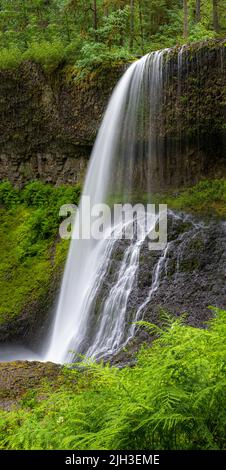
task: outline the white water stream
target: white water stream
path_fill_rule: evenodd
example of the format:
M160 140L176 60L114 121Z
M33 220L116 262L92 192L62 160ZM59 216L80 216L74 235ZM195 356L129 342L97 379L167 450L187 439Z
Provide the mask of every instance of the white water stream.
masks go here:
M72 241L66 266L58 305L44 359L61 363L73 361L74 352L84 352L89 356L95 357L116 352L126 342L126 334L129 338L134 330L134 326L126 333L126 314L128 298L133 288L139 264L139 258L140 250L150 228L143 225L143 237L133 240L125 250L117 276L103 305L102 310L98 317L98 330L94 334L89 344L86 344L86 336L89 329L96 296L108 268L110 256L115 245L115 240L105 238L99 241L81 239ZM154 140L152 136L145 142L148 158L144 157L143 138L144 129L148 128L148 134L152 135L152 128L157 113L161 104L162 86L163 60L166 51L159 51L146 56L130 66L123 76L112 95L93 150L82 196L90 196L91 205L107 202L112 195L120 194L122 201L130 202L129 198L131 193L139 187L139 183L144 181L144 173L146 173L146 191L150 192L149 180L148 175ZM158 268L152 284L157 287ZM78 232L77 221L74 230ZM135 311L134 321L138 316ZM86 213L81 215L86 218Z

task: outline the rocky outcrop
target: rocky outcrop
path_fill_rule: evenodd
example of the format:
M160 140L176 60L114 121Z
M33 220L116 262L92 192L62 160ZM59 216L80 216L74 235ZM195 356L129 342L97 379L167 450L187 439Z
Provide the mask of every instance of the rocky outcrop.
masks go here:
M122 73L122 69L104 70L104 82L99 75L95 80L89 82L90 77L76 83L76 75L66 68L57 71L52 75L45 73L40 65L30 62L24 62L17 70L9 71L0 71L0 95L1 99L0 116L0 180L8 178L17 185L21 185L30 180L38 178L45 182L50 182L54 184L67 183L76 183L82 179L96 134L105 108L113 87Z
M172 212L168 217L168 244L165 254L165 259L161 269L158 288L153 294L143 312L145 319L154 323L158 323L161 309L168 311L175 315L185 314L188 324L197 327L203 326L212 314L208 306L216 306L220 308L226 308L226 223L215 219L208 220ZM148 294L153 271L152 266L156 264L155 256L158 260L159 253L150 252L145 245L141 254L143 262L140 267L137 291L133 293L134 297L133 301L140 303Z
M113 88L125 69L126 65L115 66L111 68L102 68L82 77L75 68L63 66L52 74L44 71L40 65L30 62L25 62L16 70L0 72L0 180L8 178L17 185L23 185L26 181L38 178L44 181L59 184L63 182L74 183L82 179L95 138L105 109ZM224 41L208 41L185 47L178 63L178 48L173 49L168 55L165 66L166 80L164 105L159 124L159 132L161 136L162 162L155 161L152 178L162 186L173 187L195 182L200 176L217 175L225 172L225 154L224 150L226 126L226 50ZM178 73L181 81L178 90Z
M185 322L194 327L205 327L206 321L214 315L209 306L226 309L226 223L214 218L208 219L177 212L168 212L168 241L165 251L149 251L147 238L142 247L139 258L139 269L132 289L129 295L126 312L126 323L128 329L136 317L138 311L140 308L139 320L144 320L160 326L166 313L175 317L185 315ZM129 245L129 241L120 240L112 253L107 273L100 287L89 324L89 330L86 336L86 343L81 345L85 350L97 331L104 303L117 278L125 250ZM143 329L138 329L134 339L128 345L128 352L123 350L110 358L111 362L121 364L128 361L129 357L145 342L153 341L153 337ZM128 330L125 330L125 341L128 337Z
M41 295L31 301L28 297L24 307L19 314L0 323L0 340L1 346L10 343L22 344L29 347L30 346L35 348L42 338L47 336L47 332L52 320L55 310L62 276L63 264L60 270L58 266L58 272L53 271L52 276L42 295ZM1 360L1 354L0 356L0 362Z

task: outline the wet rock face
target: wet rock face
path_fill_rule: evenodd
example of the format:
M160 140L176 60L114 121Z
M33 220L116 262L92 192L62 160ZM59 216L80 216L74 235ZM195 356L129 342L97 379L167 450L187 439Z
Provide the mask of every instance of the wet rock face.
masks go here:
M211 316L211 312L207 307L214 306L221 308L226 308L226 222L212 222L196 220L181 214L179 218L173 216L169 217L168 238L168 245L165 259L162 265L158 287L143 312L144 319L158 324L160 309L165 310L175 315L186 314L187 321L191 326L201 327ZM134 294L137 298L146 296L150 287L148 280L152 275L153 254L144 245L143 252L145 263L140 264L139 276L137 290Z
M35 348L46 335L52 321L55 310L63 272L63 265L62 268L54 271L50 282L42 296L26 304L26 305L19 315L0 325L0 348L6 344L17 343L21 345Z
M208 307L213 306L226 309L226 227L223 223L216 224L212 223L202 227L186 232L181 232L181 223L176 222L172 233L170 229L170 246L166 258L166 262L162 270L158 289L154 293L142 313L141 319L158 325L164 321L163 311L178 316L185 314L185 321L190 325L196 327L205 327L205 323L212 317L213 313ZM127 364L133 365L135 361L135 354L144 342L151 343L155 338L142 328L137 330L135 336L126 347L110 358L111 363L120 366ZM142 301L150 290L154 256L144 246L143 253L147 262L140 264L139 281L130 301L131 305Z
M145 340L149 342L154 339L144 329L137 329L135 336L128 344L127 340L131 335L131 323L141 319L161 326L164 312L177 316L185 315L187 323L195 327L205 327L205 323L213 315L210 306L226 309L226 223L216 219L208 220L190 216L186 214L168 211L168 242L164 250L158 251L150 251L147 237L143 243L139 255L139 263L137 271L132 280L125 287L129 293L126 306L125 321L125 329L121 328L118 333L123 333L121 340L121 347L127 345L128 352L121 351L115 354L113 350L107 358L113 363L124 364ZM106 310L106 306L109 298L114 302L115 298L112 293L117 297L115 305L116 315L123 315L122 306L122 300L119 280L121 271L127 248L131 246L131 241L125 240L119 240L115 244L110 256L107 270L96 293L95 299L90 310L89 323L79 351L85 354L91 345L95 344ZM110 334L112 333L115 311L110 310L112 306L108 304L107 314L108 318L105 328L110 328Z

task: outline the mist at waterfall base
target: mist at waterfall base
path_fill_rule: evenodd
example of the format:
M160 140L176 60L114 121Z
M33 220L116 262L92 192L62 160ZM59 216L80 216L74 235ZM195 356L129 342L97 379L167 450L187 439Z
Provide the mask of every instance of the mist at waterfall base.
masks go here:
M50 330L38 353L32 353L23 348L7 347L0 360L14 360L18 359L50 361L57 363L72 363L78 354L97 359L114 355L134 336L136 327L134 322L141 319L146 307L151 301L153 294L158 288L163 273L166 269L167 254L171 242L160 252L152 272L152 281L146 297L139 300L133 309L128 309L128 303L138 278L140 254L146 242L150 228L144 222L142 236L128 241L120 241L114 238L105 237L101 240L72 240L66 265L57 307ZM167 85L167 61L168 49L149 54L131 65L124 74L113 93L109 103L92 152L82 196L89 196L93 206L100 203L113 204L115 200L122 203L139 202L143 194L151 202L153 170L157 165L161 171L162 140L159 136L163 119L162 110L164 99L164 89ZM178 85L180 82L180 69L183 65L183 48L178 55ZM116 255L118 260L117 270L110 274ZM78 229L76 221L74 231ZM196 229L194 224L192 231Z

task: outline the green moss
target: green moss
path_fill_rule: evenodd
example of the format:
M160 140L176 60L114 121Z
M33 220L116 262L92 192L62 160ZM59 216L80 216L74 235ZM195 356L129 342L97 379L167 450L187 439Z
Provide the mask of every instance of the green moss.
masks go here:
M167 204L171 209L183 210L200 213L208 215L214 214L222 218L226 218L226 178L220 179L207 179L202 181L190 188L181 191L175 194L170 193L166 194L155 194L154 199L156 203L162 203Z
M102 89L104 84L106 86L106 80L111 84L113 88L123 72L125 68L125 66L132 62L131 60L125 61L120 60L116 60L111 63L107 62L107 61L94 67L80 67L76 65L72 66L67 66L63 68L62 74L66 82L73 84L79 91L86 92L94 88L95 90Z
M60 239L58 235L58 228L61 220L58 215L60 206L67 203L78 203L80 191L80 186L63 186L56 188L38 181L27 184L22 191L16 189L8 182L0 183L0 204L2 204L0 211L1 222L0 229L0 242L1 246L0 257L0 325L21 314L28 305L42 298L47 292L51 284L55 272L62 270L66 259L69 242Z
M55 257L54 262L55 260L55 266L61 268L65 263L67 256L70 242L68 241L70 240L61 240L61 242L59 243L57 243L55 251Z
M0 307L0 324L6 322L11 318L16 316L21 312L28 302L38 299L45 291L50 281L52 267L51 267L49 251L50 243L43 242L40 246L40 254L38 253L33 257L28 256L23 260L20 259L20 252L18 248L18 231L24 223L29 217L31 211L27 210L20 206L19 208L9 211L5 209L1 210L0 242L1 246L0 257L0 290L1 294Z
M27 60L31 60L35 62L40 63L47 72L53 72L65 58L65 48L63 44L59 41L51 42L45 41L41 41L43 42L30 44L27 50L25 52L17 47L12 46L8 48L2 48L0 51L0 70L10 70L18 68L23 61Z

